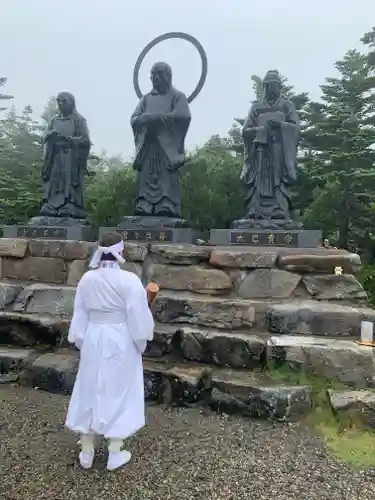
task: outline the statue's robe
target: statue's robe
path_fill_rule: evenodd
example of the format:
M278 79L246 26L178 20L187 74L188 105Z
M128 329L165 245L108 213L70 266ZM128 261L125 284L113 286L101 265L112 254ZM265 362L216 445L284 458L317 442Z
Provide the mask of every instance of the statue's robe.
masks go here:
M159 94L154 91L142 97L131 118L131 124L134 135L136 150L136 154L133 167L137 172L137 189L135 215L155 216L180 217L181 211L179 169L185 162L185 139L191 120L189 106L186 96L172 87L166 94ZM144 113L160 113L160 117L157 122L141 124L140 119Z
M296 168L297 146L300 130L299 119L294 105L291 101L281 97L276 103L270 104L266 100L254 102L243 127L243 134L245 147L244 166L241 177L247 186L246 204L247 208L247 218L254 219L278 219L289 220L291 216L291 210L289 186L296 178ZM280 121L280 127L275 129L268 124L268 120Z
M42 177L44 184L43 204L40 215L60 217L85 218L83 198L83 190L84 176L87 171L87 163L91 145L87 124L85 119L75 111L67 117L56 115L49 124L44 137L45 149ZM78 140L73 144L68 142L65 137L72 137ZM58 136L48 135L52 130L56 130Z

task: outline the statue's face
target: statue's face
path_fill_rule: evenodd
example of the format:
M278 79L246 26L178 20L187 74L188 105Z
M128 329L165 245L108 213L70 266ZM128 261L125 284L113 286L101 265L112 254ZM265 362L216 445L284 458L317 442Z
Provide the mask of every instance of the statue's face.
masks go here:
M270 81L271 82L266 82L264 85L266 97L269 99L276 99L281 96L280 95L281 91L281 86L279 82L275 81L274 82Z
M62 115L66 115L70 114L73 110L73 104L71 100L67 95L62 94L57 97L57 103L60 111Z
M153 88L159 92L165 92L170 86L170 78L168 72L165 67L164 68L161 64L160 66L156 66L152 69L151 74L151 79L153 87Z

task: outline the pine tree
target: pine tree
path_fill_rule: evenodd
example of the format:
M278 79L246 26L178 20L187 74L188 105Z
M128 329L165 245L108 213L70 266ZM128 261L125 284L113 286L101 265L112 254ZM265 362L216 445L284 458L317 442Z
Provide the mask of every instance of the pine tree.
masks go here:
M314 192L314 199L306 214L305 221L310 225L323 228L327 233L337 233L338 245L347 249L353 241L357 247L370 237L369 229L375 222L375 214L372 204L375 193L375 152L372 148L375 135L372 123L375 106L374 98L375 80L366 55L352 49L335 66L340 74L338 78L327 78L325 84L321 86L322 94L322 103L309 103L307 114L309 126L304 133L305 145L308 145L308 154L305 160L305 167L317 186Z

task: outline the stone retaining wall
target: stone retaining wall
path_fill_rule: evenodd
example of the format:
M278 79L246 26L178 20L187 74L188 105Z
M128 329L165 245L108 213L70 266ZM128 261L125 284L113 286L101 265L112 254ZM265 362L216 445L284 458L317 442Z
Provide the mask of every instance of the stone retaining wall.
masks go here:
M127 261L124 268L136 273L145 280L154 280L164 289L217 296L236 297L244 299L266 298L285 299L293 297L300 298L313 298L319 300L345 300L354 302L367 298L364 290L353 276L360 268L361 264L359 256L341 250L280 248L264 247L215 247L190 245L146 244L126 243ZM95 247L94 243L76 241L12 239L2 238L0 242L0 279L40 282L75 286L87 268L88 260ZM342 267L344 272L344 276L333 276L336 265Z

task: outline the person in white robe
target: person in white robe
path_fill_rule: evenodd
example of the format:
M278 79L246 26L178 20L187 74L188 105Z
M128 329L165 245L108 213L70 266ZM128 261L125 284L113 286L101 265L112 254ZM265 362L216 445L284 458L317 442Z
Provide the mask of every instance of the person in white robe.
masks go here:
M128 463L131 458L131 452L122 450L123 440L134 434L145 425L145 411L142 356L148 342L153 339L154 321L148 304L146 291L140 279L134 274L121 269L119 264L124 263L123 254L124 244L118 233L108 233L102 239L90 263L91 269L82 278L78 284L75 297L74 310L68 337L69 342L75 344L80 351L80 363L66 418L66 427L80 435L81 450L79 454L79 460L82 467L88 470L93 465L95 451L95 435L101 435L109 440L107 469L112 471Z

